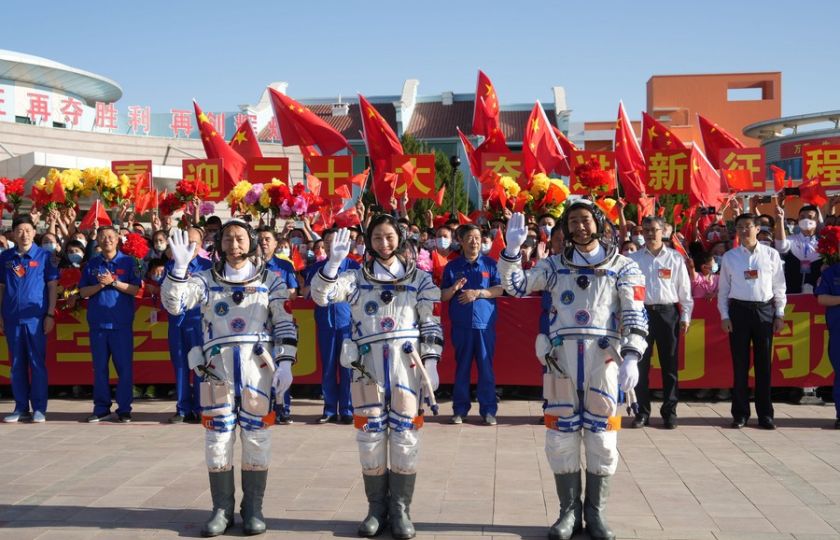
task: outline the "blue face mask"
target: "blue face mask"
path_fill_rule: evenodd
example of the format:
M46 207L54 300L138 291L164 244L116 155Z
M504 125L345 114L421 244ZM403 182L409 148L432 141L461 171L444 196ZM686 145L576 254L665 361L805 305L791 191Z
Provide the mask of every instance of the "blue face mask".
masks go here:
M69 253L67 257L69 262L75 265L79 265L82 261L83 259L83 255L78 253L73 252L75 253Z
M718 260L713 260L711 271L713 274L717 273L719 269L719 265L717 261Z
M41 246L42 249L51 253L55 252L55 244L51 243L43 243Z

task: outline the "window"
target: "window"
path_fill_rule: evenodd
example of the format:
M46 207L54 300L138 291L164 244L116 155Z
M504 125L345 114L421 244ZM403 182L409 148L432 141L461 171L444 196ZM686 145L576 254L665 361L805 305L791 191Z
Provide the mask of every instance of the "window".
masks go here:
M729 88L727 91L727 101L759 101L763 99L763 93L762 88Z

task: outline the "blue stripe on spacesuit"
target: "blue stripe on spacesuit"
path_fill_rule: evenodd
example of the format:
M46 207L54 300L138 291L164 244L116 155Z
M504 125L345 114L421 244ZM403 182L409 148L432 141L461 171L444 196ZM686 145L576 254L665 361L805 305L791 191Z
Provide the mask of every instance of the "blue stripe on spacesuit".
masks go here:
M527 288L527 275L521 270L517 270L512 272L510 277L511 285L514 289L515 295L520 297L524 295Z
M388 419L388 424L393 430L397 432L408 431L416 429L416 427L413 421L406 421L395 418L391 416Z
M561 403L546 403L545 408L564 407L568 407L573 408L576 406L572 403L569 403L563 402ZM566 417L560 416L560 418L571 418L571 415L570 417Z
M602 432L607 430L608 425L606 420L600 420L597 418L609 418L605 416L595 415L584 408L583 421L583 425L590 431L595 433Z
M384 375L385 397L385 402L390 408L390 397L391 393L390 386L390 369L389 365L390 355L390 348L388 343L384 343L382 346L383 363Z
M266 393L255 387L251 385L245 385L245 388L249 389L267 398L269 397Z
M383 403L367 403L369 404L357 405L359 406L354 406L354 409L360 409L376 407L380 408L383 407Z
M234 378L235 396L240 398L241 390L241 363L240 350L238 346L233 346L233 370Z
M575 269L561 268L556 270L556 273L562 275L596 275L596 273L599 275L605 275L611 277L613 277L617 275L615 271L603 269L583 268Z
M411 285L379 285L361 284L357 284L357 288L364 290L372 290L377 289L393 291L403 291L416 292L417 288Z
M395 387L406 391L410 393L415 396L418 394L412 389L404 385L400 384L396 384Z
M615 403L616 402L616 398L615 398L609 394L608 393L596 388L590 386L589 390L596 393L604 396L608 398Z
M261 418L255 419L257 417L252 417L246 416L240 411L239 424L243 430L248 431L254 431L263 429L266 426Z
M264 293L268 292L268 288L264 286L211 286L213 287L208 287L210 291L215 292L231 291L234 292L246 292Z
M584 353L585 349L583 340L578 340L577 371L577 387L578 391L583 391L584 379Z

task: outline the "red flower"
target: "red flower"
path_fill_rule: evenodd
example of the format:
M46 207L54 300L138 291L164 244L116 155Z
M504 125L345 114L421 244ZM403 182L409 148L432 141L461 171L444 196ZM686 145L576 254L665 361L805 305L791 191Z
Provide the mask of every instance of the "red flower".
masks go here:
M136 233L128 233L122 244L121 252L134 258L139 261L145 258L149 251L149 244L145 237Z
M840 262L840 226L827 226L822 229L819 236L817 250L822 256L825 262L829 264Z
M81 271L77 268L65 268L60 271L58 283L64 290L71 290L77 288L81 278Z
M30 197L33 202L33 205L37 208L43 208L52 202L52 194L40 189L33 186L31 192Z
M602 169L597 158L592 158L587 162L575 167L575 175L580 183L591 191L606 191L612 183L613 176L611 171Z
M177 183L175 192L181 201L188 202L196 198L203 199L210 195L210 187L200 180L182 180Z
M184 204L176 193L169 193L159 202L159 210L162 215L169 216L173 214L184 206Z
M292 194L295 196L299 196L305 193L305 187L302 182L298 184L296 184L293 188Z

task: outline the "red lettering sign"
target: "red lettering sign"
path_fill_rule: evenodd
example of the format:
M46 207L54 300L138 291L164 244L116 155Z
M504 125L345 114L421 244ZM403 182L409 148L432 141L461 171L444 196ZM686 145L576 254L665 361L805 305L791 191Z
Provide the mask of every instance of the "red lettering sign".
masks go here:
M346 186L348 190L352 193L352 185L351 180L353 175L352 164L352 156L313 156L308 159L311 170L311 174L318 178L321 182L321 196L328 198L341 198L342 196L335 191L342 186Z
M284 182L288 182L289 176L289 159L284 157L264 157L262 158L252 158L248 160L245 173L245 178L252 183L261 183L270 182L274 177Z
M186 180L201 180L210 187L210 195L204 200L211 201L220 201L228 194L222 192L223 182L223 159L194 159L182 161L182 177Z
M393 156L391 164L392 170L399 175L399 180L395 190L395 198L400 199L407 192L410 199L434 198L437 194L435 187L435 157L432 153L411 155ZM407 162L411 164L411 168L403 167Z
M593 158L597 159L602 170L613 170L615 167L615 153L610 151L585 151L573 151L571 156L569 156L569 160L571 172L570 179L570 194L588 195L591 191L579 182L575 173L575 169L579 166L589 162Z
M766 188L766 150L763 148L730 148L728 149L721 149L719 153L719 163L722 170L748 170L751 174L753 186L753 191L764 192Z

